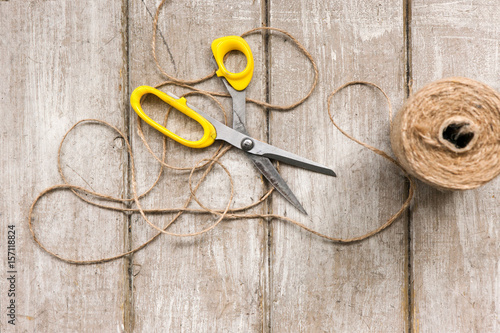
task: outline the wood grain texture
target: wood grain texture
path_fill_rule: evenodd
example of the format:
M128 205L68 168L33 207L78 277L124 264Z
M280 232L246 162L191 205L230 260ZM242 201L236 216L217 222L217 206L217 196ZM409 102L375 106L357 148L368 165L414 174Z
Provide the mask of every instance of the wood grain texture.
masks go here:
M180 239L162 235L149 247L134 255L134 300L134 331L194 332L256 332L262 330L264 318L263 304L266 297L266 232L261 220L249 220L224 222L215 229L202 236ZM182 79L192 79L204 76L216 68L210 47L212 40L227 35L238 35L260 24L261 8L259 2L232 3L217 0L167 3L161 11L158 28L158 59L167 72ZM130 8L130 89L145 84L151 85L164 81L153 61L150 47L153 17L159 1L132 1ZM231 171L235 184L235 196L232 203L233 207L247 205L259 199L265 189L262 179L248 158L234 149L220 160ZM181 207L189 194L188 180L189 172L167 170L157 187L142 201L144 207ZM203 203L213 208L225 208L229 198L229 179L220 167L216 166L197 193ZM133 147L135 151L140 191L147 189L154 180L160 166L145 149L136 132L136 115L131 109ZM201 150L191 149L169 140L167 147L167 164L190 167L200 159L210 157L218 145ZM257 35L247 38L254 54L255 66L254 78L248 89L248 96L264 99L263 49L261 36ZM192 232L200 230L215 221L214 216L185 214L169 230L173 232ZM264 113L258 107L247 104L247 129L254 137L264 140L267 126ZM178 113L173 113L169 118L169 128L190 139L199 138L202 134L197 125ZM132 216L133 245L138 245L156 233L140 216ZM224 115L210 99L193 96L187 98L190 103L221 120ZM145 108L155 120L161 121L166 109L165 104L151 98L145 101ZM145 134L157 154L161 154L162 135L144 125ZM225 92L225 88L218 77L197 86L213 91ZM151 220L163 227L173 215L151 215ZM228 117L228 124L232 123L230 98L223 101ZM186 91L174 86L161 89L180 95ZM240 58L227 60L242 71L244 65ZM253 211L264 212L262 206ZM200 207L194 203L190 207Z
M444 332L498 332L500 328L500 240L500 228L498 224L500 217L500 199L498 195L500 179L495 179L484 187L466 192L442 193L421 184L412 217L413 285L413 331L431 332L437 330ZM500 81L498 77L500 59L499 54L500 40L498 36L500 8L495 2L483 1L450 3L445 1L414 1L411 21L412 39L413 79L415 90L436 79L453 76L464 76L484 82L499 91Z
M328 117L326 102L328 94L346 81L365 80L374 82L385 89L397 108L402 105L404 94L404 68L403 9L400 3L382 4L361 1L295 2L272 0L270 6L270 22L272 26L286 29L299 39L317 60L320 73L319 86L307 102L293 110L285 113L275 112L271 113L271 143L331 167L339 174L337 179L286 166L282 167L284 176L309 214L308 218L299 214L278 196L273 196L273 211L295 218L313 228L330 235L348 238L364 234L386 221L400 206L405 195L405 183L398 170L384 160L342 136L333 126ZM407 329L407 249L406 218L401 218L389 229L364 242L348 245L333 244L279 221L272 222L271 257L271 330L277 332L400 332ZM338 124L354 137L389 152L389 119L387 106L383 95L371 88L355 86L340 92L334 99L332 112ZM312 68L290 43L278 36L271 38L271 101L277 103L286 103L305 93L312 81Z
M126 277L122 261L96 266L72 266L55 259L35 245L28 230L27 218L29 206L38 193L45 188L62 182L57 171L57 148L64 133L78 120L92 117L106 120L123 127L124 97L123 89L125 64L123 50L122 6L120 2L97 1L91 4L61 1L12 1L0 3L0 77L0 86L2 118L0 125L0 181L2 190L0 196L0 240L2 256L1 303L2 310L0 332L51 332L102 331L115 332L123 330L123 307L126 297L124 290ZM124 251L124 217L90 207L67 192L57 192L41 200L33 221L40 238L50 249L61 255L77 259L89 259ZM118 196L124 191L123 173L126 159L114 133L96 125L84 125L70 136L63 150L62 162L68 178L76 184ZM6 285L6 229L8 224L16 225L17 270L16 293L17 321L15 326L8 324L5 308L8 302Z
M135 0L83 2L0 0L0 95L2 118L0 125L0 251L6 254L7 225L15 224L17 240L17 326L9 325L2 310L0 332L458 332L500 332L500 200L500 178L477 190L458 193L441 193L420 183L413 209L388 229L366 241L350 245L332 244L282 221L256 219L225 222L203 236L180 239L162 236L132 257L103 265L71 266L47 255L33 242L26 223L29 205L40 191L61 181L56 168L58 144L67 129L81 118L101 118L128 132L135 152L139 193L148 189L160 168L144 147L136 132L137 117L129 107L128 96L135 87L165 81L154 64L150 48L153 18L160 0ZM300 40L318 62L320 74L318 87L306 104L286 112L269 111L247 103L247 128L254 137L334 168L339 178L331 178L281 164L281 173L310 215L303 216L279 195L274 194L269 207L259 206L252 212L284 214L329 235L345 237L360 235L379 226L402 205L408 187L399 171L381 158L343 137L329 121L325 103L330 91L350 80L369 80L385 89L397 111L404 102L406 61L405 24L410 24L410 79L415 90L436 79L458 74L482 81L499 91L500 7L491 1L459 2L409 0L411 15L405 16L402 2L277 0L237 2L188 0L167 2L160 15L157 40L159 61L170 74L186 80L203 76L215 69L210 48L211 40L226 35L237 35L266 23L289 31ZM33 223L42 242L59 254L74 259L91 259L113 255L137 246L156 233L137 215L126 216L90 207L67 192L56 192L40 200ZM122 140L110 130L95 124L84 124L69 135L62 151L62 165L69 182L108 194L122 197L130 193L129 163ZM247 37L257 65L247 96L279 104L289 104L305 94L313 79L311 66L289 40L274 32L267 42L260 34ZM357 138L390 153L388 113L385 98L372 88L356 86L341 91L333 100L333 115L340 126ZM244 154L232 150L220 160L231 172L235 185L234 208L258 200L268 186ZM154 190L140 202L146 207L181 207L188 195L187 171L167 170ZM229 199L229 179L218 165L197 192L200 199L211 208L223 208ZM216 146L200 151L167 142L167 164L189 166L215 152ZM184 215L170 231L194 232L216 221L211 215ZM169 127L192 140L202 135L199 127L174 111L169 118ZM188 101L222 120L224 114L207 98L191 96ZM5 309L7 303L6 256L1 256L0 308ZM164 116L165 105L152 98L145 101L145 110L159 121ZM161 154L162 135L147 126L142 127L155 153ZM196 86L225 93L221 79L213 78ZM245 65L241 57L233 56L226 61L235 71ZM163 226L171 215L149 215L153 222ZM231 124L231 102L221 98ZM165 87L178 95L187 91L176 87Z

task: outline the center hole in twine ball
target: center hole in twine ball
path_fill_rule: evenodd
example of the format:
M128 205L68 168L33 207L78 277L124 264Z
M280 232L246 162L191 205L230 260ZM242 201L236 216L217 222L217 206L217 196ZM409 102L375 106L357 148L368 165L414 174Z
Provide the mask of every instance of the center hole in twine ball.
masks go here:
M464 149L471 141L474 137L474 132L470 130L470 125L467 123L452 123L445 127L442 133L442 137L446 140L452 144L458 149Z

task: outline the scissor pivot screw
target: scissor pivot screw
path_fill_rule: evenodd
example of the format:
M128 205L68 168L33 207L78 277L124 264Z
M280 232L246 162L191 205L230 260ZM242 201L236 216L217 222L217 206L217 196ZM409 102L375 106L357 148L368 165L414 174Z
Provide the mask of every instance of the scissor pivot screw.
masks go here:
M241 145L242 150L247 151L251 150L254 146L254 142L250 138L246 138L242 140Z

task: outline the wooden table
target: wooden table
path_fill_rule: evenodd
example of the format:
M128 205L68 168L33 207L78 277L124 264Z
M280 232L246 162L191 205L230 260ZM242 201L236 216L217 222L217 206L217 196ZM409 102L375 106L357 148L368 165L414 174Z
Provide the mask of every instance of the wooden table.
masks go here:
M104 264L81 266L61 262L40 249L28 233L27 210L39 192L62 181L56 167L58 145L65 132L79 119L96 118L108 121L129 134L135 154L139 192L150 187L160 167L137 137L137 119L127 100L135 86L165 81L153 62L150 45L153 19L159 1L143 0L103 1L0 1L0 89L2 116L0 123L0 246L2 255L0 332L500 332L500 178L479 189L460 193L442 193L421 183L411 209L388 229L365 241L349 245L332 244L281 220L249 219L225 222L205 236L181 239L165 236L131 257ZM325 105L328 94L347 80L369 80L384 88L398 111L409 93L436 79L451 76L470 76L500 90L500 4L487 0L446 2L442 0L364 1L263 0L255 1L169 1L159 13L158 52L160 64L171 74L181 78L198 78L214 69L209 43L217 37L236 34L264 25L285 29L301 41L317 62L320 73L318 87L304 104L285 113L248 105L247 128L257 138L332 167L339 174L336 179L281 165L281 172L310 215L305 218L277 194L251 212L284 214L328 235L346 237L362 234L382 224L403 202L409 187L400 171L386 161L345 138L331 125ZM136 214L130 216L89 206L65 190L44 197L35 211L34 224L40 239L56 253L76 259L91 259L123 252L145 241L155 231ZM61 163L69 182L115 196L130 196L130 162L120 136L104 127L87 123L70 134L62 150ZM284 105L305 95L313 79L311 66L289 40L277 33L266 38L258 34L247 38L255 56L255 72L248 96ZM334 97L333 114L340 126L358 139L390 152L388 111L384 97L371 87L353 86ZM252 203L269 188L247 159L234 150L221 159L235 180L234 207ZM188 193L186 172L166 171L157 187L142 202L145 207L179 207ZM197 193L208 206L222 208L229 198L229 179L218 166ZM16 326L9 325L6 308L10 303L7 258L8 224L16 229ZM168 142L167 163L189 166L214 150L196 151ZM212 216L186 215L171 230L191 233L214 221ZM171 126L195 137L199 134L197 126L178 115L172 115ZM161 135L146 127L145 132L155 152L161 152ZM217 108L205 99L194 97L192 102L223 118ZM223 84L215 77L197 87L224 92ZM172 215L154 215L152 221L161 225ZM151 112L161 118L159 104L151 103ZM187 91L176 87L169 89L179 94ZM229 111L230 100L222 99Z

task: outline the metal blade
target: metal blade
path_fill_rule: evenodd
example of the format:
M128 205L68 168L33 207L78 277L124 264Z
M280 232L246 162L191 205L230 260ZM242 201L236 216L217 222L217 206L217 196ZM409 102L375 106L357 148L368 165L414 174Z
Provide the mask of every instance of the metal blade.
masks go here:
M216 140L222 140L242 150L242 144L243 140L250 139L254 143L254 147L246 152L256 155L278 160L285 163L302 168L316 172L336 177L335 172L327 167L315 162L294 154L268 144L254 139L245 134L239 132L223 124L197 108L188 103L187 105L206 119L215 127L217 134ZM175 95L168 93L172 97L178 99Z
M222 80L232 98L233 110L233 129L241 133L248 135L245 127L246 109L246 90L238 91L233 88L227 81L224 77Z
M209 121L215 127L217 134L216 140L222 140L242 150L242 142L247 139L251 139L255 146L251 150L246 150L248 153L273 159L295 166L316 172L336 177L335 172L327 167L315 162L294 154L268 144L254 139L247 135L239 132L223 124L187 102L188 106ZM175 95L169 93L170 96L178 99Z
M250 154L245 152L246 154L252 161L256 167L261 173L283 197L302 213L308 215L307 213L296 197L287 184L276 169L272 163L268 158L256 155Z
M295 207L302 213L307 215L307 213L282 177L269 159L265 157L246 153L247 156L251 159L255 166L261 173L271 184L280 193ZM224 77L222 80L232 98L233 108L233 129L248 136L245 125L246 107L246 90L239 91L235 90L227 81Z
M337 177L334 171L320 164L301 157L272 146L254 140L254 148L247 152L254 154L270 158L284 162L288 164L296 166L324 174ZM248 136L245 126L246 91L237 91L229 84L225 78L222 78L222 80L232 98L233 104L233 129ZM254 152L255 149L259 149L260 153Z
M217 135L215 140L222 140L246 152L248 156L257 168L265 177L283 196L287 200L300 211L307 215L307 213L286 183L271 162L268 157L275 159L307 169L329 175L336 176L332 170L315 162L309 160L256 140L243 133L237 131L223 124L187 102L188 106L206 119L215 127ZM248 140L249 138L255 146L252 150L246 151L242 147L243 140ZM178 99L178 97L168 92L171 97ZM244 125L242 131L246 132Z
M307 159L276 147L270 145L266 143L254 140L254 146L248 153L266 157L283 162L287 164L299 167L305 169L313 171L319 173L336 177L335 172L329 168L316 162Z

